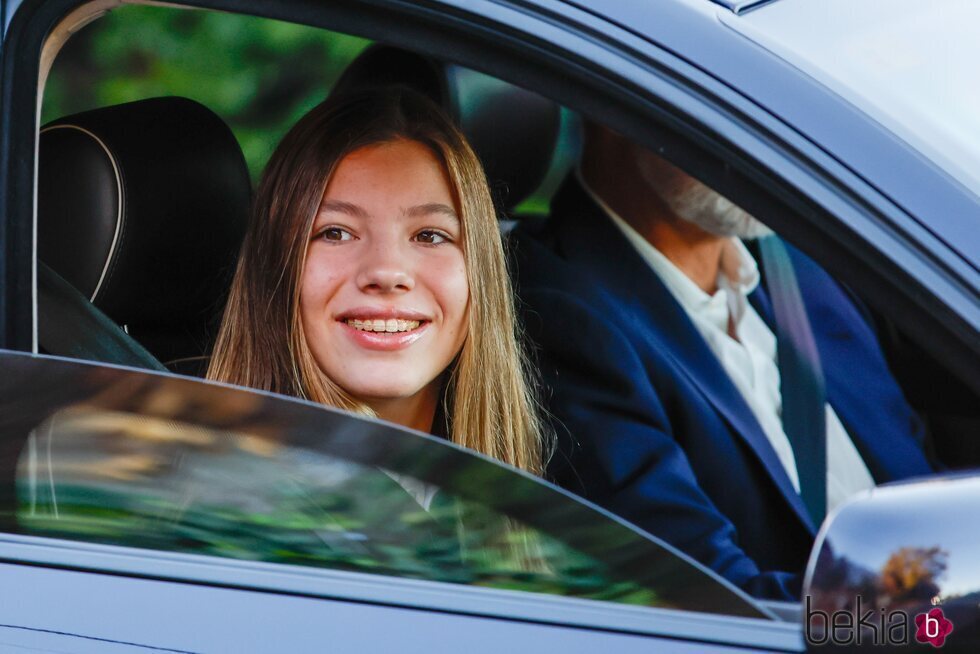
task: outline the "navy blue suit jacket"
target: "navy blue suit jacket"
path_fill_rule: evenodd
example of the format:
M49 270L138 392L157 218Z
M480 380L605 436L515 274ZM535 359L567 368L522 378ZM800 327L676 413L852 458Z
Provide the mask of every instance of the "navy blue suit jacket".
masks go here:
M756 418L681 306L608 217L575 182L566 182L552 206L552 215L542 229L517 228L512 243L522 317L544 380L546 405L554 419L559 447L549 466L550 477L672 544L756 596L799 600L800 581L816 528ZM851 296L822 269L795 249L789 248L826 376L827 396L877 483L931 473L923 448L924 428L890 373L871 324ZM750 298L760 315L771 323L771 308L761 288Z

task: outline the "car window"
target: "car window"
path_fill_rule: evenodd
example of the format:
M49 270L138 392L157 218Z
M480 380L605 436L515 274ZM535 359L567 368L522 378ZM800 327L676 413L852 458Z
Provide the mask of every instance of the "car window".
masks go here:
M44 89L41 121L43 125L63 116L102 107L166 95L189 97L211 109L229 125L242 149L253 182L257 182L277 142L303 114L326 97L349 64L373 43L368 39L333 31L246 15L200 11L177 7L122 5L84 27L65 43L54 61ZM520 213L546 213L548 196L554 192L577 147L574 115L566 111L554 163L540 189L520 206Z
M69 39L55 57L44 88L36 212L38 228L38 349L44 353L153 369L161 365L180 374L204 376L247 219L249 198L276 144L297 119L328 96L339 76L372 42L352 35L256 17L153 6L124 6L90 23ZM565 110L550 175L530 175L529 191L542 179L541 190L516 208L521 215L547 212L547 197L557 187L576 147L573 115ZM170 123L153 117L152 110L173 117L179 110L185 113ZM139 102L164 106L171 95L168 109L136 109ZM148 121L132 128L122 127L128 119ZM550 152L542 147L543 173ZM152 239L139 236L159 229ZM492 177L495 188L507 183ZM523 173L530 167L516 161Z
M6 352L0 354L5 375L0 384L0 412L3 416L2 521L7 529L29 535L355 571L476 586L513 589L626 603L750 616L766 615L750 599L674 550L537 479L436 438L303 402L187 379Z

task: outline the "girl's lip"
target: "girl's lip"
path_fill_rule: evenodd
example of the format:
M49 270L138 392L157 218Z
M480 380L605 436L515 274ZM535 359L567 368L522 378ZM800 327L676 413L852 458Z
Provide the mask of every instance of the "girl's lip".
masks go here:
M407 348L419 339L430 324L428 321L422 322L414 330L398 332L377 332L360 330L356 329L344 321L340 321L341 327L354 343L366 349L381 351L394 351Z

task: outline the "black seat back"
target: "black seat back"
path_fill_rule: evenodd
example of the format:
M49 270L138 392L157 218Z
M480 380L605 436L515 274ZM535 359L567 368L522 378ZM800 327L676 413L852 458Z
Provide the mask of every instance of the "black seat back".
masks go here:
M205 354L216 325L246 225L250 192L248 172L239 145L225 123L206 107L185 98L170 97L145 100L67 116L45 126L40 134L38 205L38 257L158 358L177 370L197 372L193 361Z

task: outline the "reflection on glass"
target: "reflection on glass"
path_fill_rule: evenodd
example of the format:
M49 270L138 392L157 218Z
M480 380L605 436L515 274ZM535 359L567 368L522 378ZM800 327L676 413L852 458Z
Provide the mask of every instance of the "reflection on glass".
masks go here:
M0 352L0 465L0 529L36 535L231 558L264 561L743 616L766 617L766 613L743 594L677 552L535 478L435 438L295 400L179 378Z
M610 584L597 563L538 532L485 507L410 477L241 434L208 430L189 424L81 408L58 413L36 429L18 469L19 523L27 532L149 548L343 569L502 588L531 589L647 604L656 601L650 591L624 584Z

